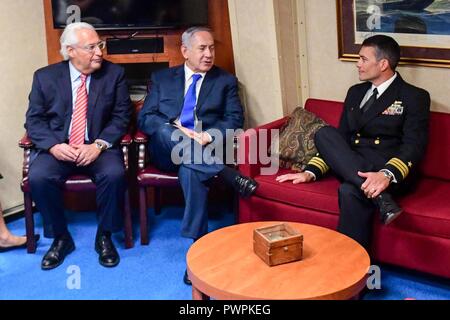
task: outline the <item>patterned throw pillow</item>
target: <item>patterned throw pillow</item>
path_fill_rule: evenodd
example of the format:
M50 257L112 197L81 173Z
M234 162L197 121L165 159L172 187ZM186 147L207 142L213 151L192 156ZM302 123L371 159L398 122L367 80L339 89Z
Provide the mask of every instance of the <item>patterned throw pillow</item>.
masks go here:
M302 171L311 158L315 156L317 152L314 142L314 135L319 129L327 125L323 120L319 118L314 114L306 110L302 107L299 107L294 110L289 119L280 130L279 145L279 164L281 168L291 169L295 171Z

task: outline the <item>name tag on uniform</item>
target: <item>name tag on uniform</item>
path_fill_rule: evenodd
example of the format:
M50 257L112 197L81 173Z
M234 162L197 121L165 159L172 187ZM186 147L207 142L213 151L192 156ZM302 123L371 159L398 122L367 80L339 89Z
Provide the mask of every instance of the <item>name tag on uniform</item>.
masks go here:
M402 105L402 101L395 101L395 102L381 113L384 115L402 115L404 107Z

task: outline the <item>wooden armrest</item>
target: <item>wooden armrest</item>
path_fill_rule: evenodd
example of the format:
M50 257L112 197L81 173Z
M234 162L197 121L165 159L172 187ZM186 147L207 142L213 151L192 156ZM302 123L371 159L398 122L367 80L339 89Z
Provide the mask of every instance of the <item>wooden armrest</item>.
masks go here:
M19 141L19 147L24 148L24 156L22 172L24 179L28 174L29 170L30 150L35 146L29 138L26 133ZM132 136L128 133L122 137L120 143L122 147L125 168L127 172L129 168L129 153L128 146L132 144L133 140Z
M23 179L27 179L29 170L30 158L31 150L34 146L34 145L27 135L26 132L23 137L20 139L18 144L20 148L23 148L23 156L22 171L22 175Z
M129 169L129 147L132 143L133 142L133 138L131 132L129 131L128 133L123 136L122 137L120 143L122 149L124 165L127 173Z
M137 131L134 136L134 142L138 143L139 144L147 143L148 141L148 137L145 133L141 131Z
M28 148L32 148L34 145L27 135L25 134L19 141L19 147L26 149ZM131 144L133 141L132 135L130 133L126 133L121 139L120 144L123 145L131 145Z
M133 140L131 133L128 133L124 135L121 139L120 143L123 147L125 145L127 146L132 145L130 144L134 141Z
M34 147L34 145L27 135L26 133L21 139L20 139L18 144L20 148L26 149L30 149Z
M146 152L146 145L149 140L147 135L143 132L138 130L135 134L133 139L137 146L138 157L137 158L138 164L137 162L138 168L139 170L143 170L145 168L146 164L147 157Z

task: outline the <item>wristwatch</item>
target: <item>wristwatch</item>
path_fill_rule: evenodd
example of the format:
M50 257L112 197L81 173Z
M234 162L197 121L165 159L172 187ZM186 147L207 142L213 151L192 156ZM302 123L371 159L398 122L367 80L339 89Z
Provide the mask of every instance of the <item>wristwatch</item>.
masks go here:
M392 173L390 171L386 170L381 170L381 171L384 175L386 177L389 179L389 183L391 183L393 181L394 177Z
M101 141L95 141L95 144L96 146L101 152L107 149L107 147L106 143L105 143Z

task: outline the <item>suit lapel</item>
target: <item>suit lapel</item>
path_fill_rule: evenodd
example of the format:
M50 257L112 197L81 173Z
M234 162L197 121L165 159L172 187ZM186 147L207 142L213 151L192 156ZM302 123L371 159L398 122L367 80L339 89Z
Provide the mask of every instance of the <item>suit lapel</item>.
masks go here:
M363 127L366 124L381 113L395 101L398 96L398 90L403 80L398 73L397 77L391 85L387 89L366 112L362 114L361 119L359 124L359 128Z
M185 78L184 65L181 65L180 67L175 70L174 78L175 92L177 96L176 97L177 105L179 109L177 110L177 114L180 114L184 103Z
M91 75L91 77L89 87L88 99L87 122L87 124L88 132L92 132L92 127L93 117L95 110L98 106L96 104L99 94L101 91L104 82L102 76L102 70L99 71L95 72Z
M371 87L371 83L368 82L359 88L352 98L350 102L350 107L348 117L349 125L350 129L355 130L356 130L358 126L362 116L362 113L360 109L360 105L367 91Z
M199 94L198 100L196 106L196 111L198 114L198 112L203 105L210 92L214 85L214 80L216 76L216 70L214 66L213 69L212 69L206 73L205 78L203 81Z
M58 86L62 96L63 106L65 108L64 113L65 121L64 128L64 132L68 132L71 120L73 109L73 102L71 80L70 76L70 72L68 62L62 62L61 71L58 77Z

